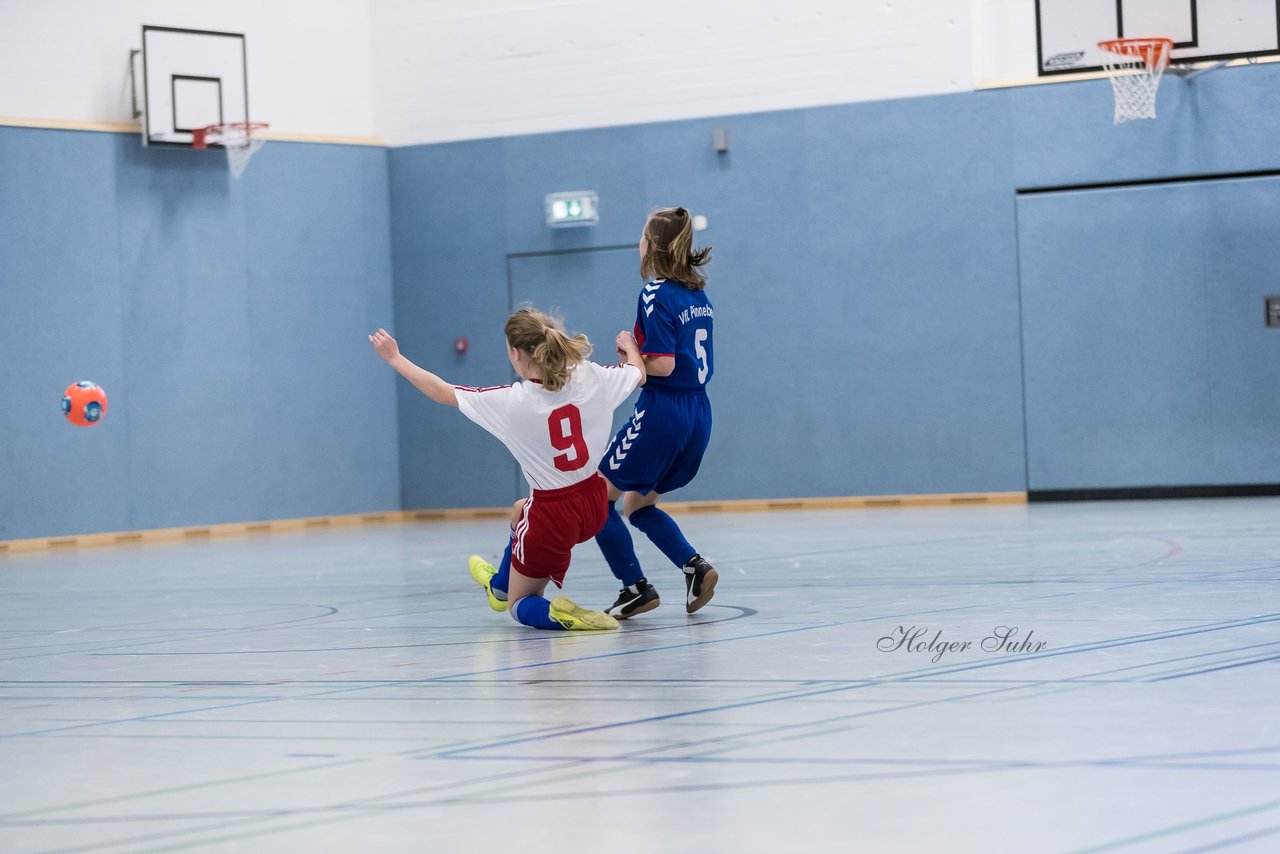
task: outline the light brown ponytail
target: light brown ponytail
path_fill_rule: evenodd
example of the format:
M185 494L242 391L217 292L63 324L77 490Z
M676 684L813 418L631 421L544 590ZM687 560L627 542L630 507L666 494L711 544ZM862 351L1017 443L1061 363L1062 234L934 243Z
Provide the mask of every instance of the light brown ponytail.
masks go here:
M644 227L647 249L645 256L641 259L641 276L647 280L662 279L677 281L694 290L702 290L706 284L705 276L699 268L708 263L710 259L711 247L693 250L693 235L691 219L686 209L679 207L661 209L651 214Z
M509 318L504 330L510 346L527 354L542 375L542 386L549 391L558 391L564 387L574 366L586 359L592 351L592 345L585 334L570 337L565 333L562 321L531 308L522 308Z

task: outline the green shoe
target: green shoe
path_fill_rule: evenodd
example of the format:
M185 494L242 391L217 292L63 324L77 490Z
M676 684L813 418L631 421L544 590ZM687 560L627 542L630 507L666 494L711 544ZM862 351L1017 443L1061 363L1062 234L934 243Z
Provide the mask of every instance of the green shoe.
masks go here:
M505 612L508 607L508 602L497 598L494 594L491 587L491 580L498 570L478 555L472 555L469 559L469 568L470 574L474 581L484 588L491 609L498 612Z
M619 625L616 619L604 613L585 609L566 597L558 597L550 602L549 616L570 631L592 631L617 629Z

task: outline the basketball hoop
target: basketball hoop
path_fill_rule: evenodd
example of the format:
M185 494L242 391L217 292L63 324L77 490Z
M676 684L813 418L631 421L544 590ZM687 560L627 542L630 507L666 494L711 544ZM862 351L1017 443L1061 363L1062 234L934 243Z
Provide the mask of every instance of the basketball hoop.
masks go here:
M1119 124L1132 119L1156 119L1156 94L1161 76L1170 64L1173 41L1167 38L1122 38L1098 42L1098 46L1103 52L1103 66L1111 81L1115 100L1114 123Z
M265 143L268 124L259 122L237 122L221 125L212 125L192 131L192 148L203 149L211 145L222 146L226 152L232 178L239 178L243 173L251 157Z

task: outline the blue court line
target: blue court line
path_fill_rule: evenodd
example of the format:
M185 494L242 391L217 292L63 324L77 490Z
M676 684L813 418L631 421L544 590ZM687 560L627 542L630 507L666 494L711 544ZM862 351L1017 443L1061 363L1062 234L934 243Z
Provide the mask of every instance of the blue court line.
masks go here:
M147 848L153 851L165 851L196 847L205 847L216 842L275 834L309 826L361 818L368 813L451 805L466 802L465 798L454 797L433 801L378 803L400 797L459 787L458 780L397 792L385 793L319 807L286 807L265 809L158 815L114 815L101 818L89 817L48 820L43 822L7 821L4 825L44 825L167 821L216 817L235 818L232 822L173 829L138 837L112 840L111 845L117 846L168 839L232 827L244 828L246 823L258 823L276 818L334 813L320 820L274 827L193 841L179 842L164 848ZM464 781L465 785L474 786L486 783L509 783L514 778L563 770L567 767L563 764L478 777ZM62 851L98 851L101 845L92 844ZM133 800L128 797L117 800Z
M562 635L554 632L543 632L536 635L519 633L500 638L482 637L466 640L438 642L326 647L297 647L293 648L213 651L139 652L87 652L86 655L109 657L159 657L224 656L357 651L391 649L416 649L425 648L541 642L549 644ZM703 626L715 625L757 615L757 610L740 606L718 605L713 607L729 608L740 612L734 615L708 620L700 620L696 625ZM686 622L629 628L625 631L628 635L685 629L691 624ZM466 626L446 627L476 631L476 624ZM417 630L425 629L438 630L438 626L408 627ZM342 627L347 631L357 631L363 627L357 626ZM104 649L122 648L118 646Z
M681 793L834 782L857 782L871 780L925 778L1006 769L994 765L991 769L966 767L920 770L902 770L820 777L806 777L707 783L692 783L611 790L593 789L588 791L527 794L486 793L446 797L434 800L390 800L400 795L395 793L321 806L212 810L202 812L82 816L53 819L3 821L0 825L6 827L117 824L208 819L269 819L313 815L326 816L320 823L344 820L344 815L359 818L361 814L467 805L587 799L644 795L669 795ZM142 838L153 839L195 833L206 828L177 828ZM215 840L203 840L198 842L180 843L178 847L206 845ZM287 831L295 828L281 827L265 830L261 835ZM135 838L111 843L117 845L143 841ZM532 772L565 770L554 766ZM494 775L499 782L514 775ZM581 763L576 760L564 765L570 767ZM98 850L92 848L71 850Z
M281 605L277 603L270 607L311 608L320 609L323 613L281 621L229 628L156 629L173 633L166 636L158 636L154 639L135 640L123 643L110 642L103 646L103 640L92 640L72 641L66 644L48 644L43 646L21 647L15 649L25 650L44 649L48 651L37 654L0 657L0 661L13 661L76 653L97 654L94 650L106 650L215 637L224 637L249 632L274 629L295 624L329 617L340 612L338 608L329 605L301 604L294 603ZM87 646L91 649L66 649L67 646ZM163 622L158 620L146 622Z
M818 690L744 701L712 707L695 709L625 721L594 725L543 735L504 740L486 745L482 744L434 754L439 758L462 759L484 758L464 755L478 751L593 732L673 719L732 709L757 706L887 684L896 684L896 678L870 680ZM851 715L842 715L835 718L810 722L811 725L825 725L837 720L894 712L931 705L953 702L959 699L970 699L1021 690L1027 686L1018 685L1011 687L1004 687L957 696L951 696L898 706L875 709Z
M366 690L377 688L438 682L491 674L531 669L630 655L643 654L699 646L717 644L800 632L843 625L839 623L825 623L727 638L703 640L671 645L609 652L484 670L451 674L412 680L378 680L373 684L366 684L344 689L299 695L301 699Z
M1270 763L1263 765L1244 765L1221 762L1204 763L1195 761L1201 759L1217 759L1230 756L1246 756L1280 752L1280 747L1268 746L1182 753L1143 754L1102 759L1060 760L994 759L970 757L961 759L917 758L905 759L881 757L843 758L817 757L767 757L759 758L715 756L662 757L649 753L632 753L606 757L557 757L562 761L605 761L609 759L620 761L690 761L759 763L782 762L803 762L845 764L926 765L930 766L951 764L973 766L1014 764L1028 766L1059 767L1092 766L1145 767L1164 767L1185 766L1189 768L1280 768L1280 763ZM800 728L812 728L820 726L825 722L815 722L811 724L789 725ZM522 760L530 758L522 755L503 757L507 760ZM738 736L723 736L732 740Z
M444 642L440 643L375 645L371 646L260 650L173 652L152 653L106 652L100 650L116 650L129 647L146 646L177 641L201 639L212 636L228 636L249 631L274 628L292 623L325 618L340 612L335 606L289 603L288 607L315 607L332 609L330 613L253 626L204 630L205 634L186 635L178 638L169 637L123 644L116 643L97 647L97 651L86 651L82 649L66 650L47 654L66 654L81 652L93 656L173 656L281 654L296 652L335 651L374 649L408 649L447 646L472 646L480 643L511 642L520 638L494 640ZM905 617L969 611L986 606L981 604L976 604L864 618L854 621L861 623ZM998 586L1019 583L1086 583L1080 579L1020 579L974 582L970 584L994 585ZM1030 597L1022 601L1032 601L1076 595L1075 591ZM408 614L430 613L437 609L425 611L400 611L372 618L377 619L386 616L402 616ZM355 600L355 604L396 598L389 596ZM326 625L315 628L339 628L354 631L362 626L340 626ZM666 630L667 626L639 629L633 629L629 632ZM1166 582L1145 580L1127 586L1138 586ZM740 618L732 617L703 623L708 625ZM741 616L755 615L754 609L740 608L744 612ZM370 617L345 617L344 620L360 620L367 621ZM127 625L138 625L156 621L146 621ZM345 607L353 602L344 601L340 604ZM22 657L43 657L38 655Z
M383 680L350 688L286 697L279 696L209 707L79 724L75 725L12 733L0 733L0 740L29 736L35 736L107 725L137 722L188 714L197 714L205 712L288 699L304 699L406 684L418 684L486 674L551 666L582 661L735 641L811 630L837 625L833 623L802 627L737 637L698 641L661 647L619 651L546 662L542 662L468 673L452 674L421 680Z
M889 678L899 681L919 679L1020 662L1180 637L1280 620L1280 614L1271 614L1182 630L1133 636L1058 650L940 668L932 668ZM817 691L774 697L576 729L551 734L472 747L457 752L466 753L523 743L688 716L852 690L884 682L885 677L874 681L863 681ZM830 627L841 624L828 623L764 633L634 650L625 650L566 659L434 677L428 681L443 681L465 677L546 667L555 665L764 637ZM0 740L114 724L141 721L277 701L286 698L274 697L218 706L179 711L0 735ZM304 699L406 684L417 684L423 681L388 680L374 684L293 697L289 699Z
M446 806L454 804L484 802L489 799L462 796L432 801L399 801L391 800L420 792L437 790L455 784L445 784L321 806L156 814L96 816L83 816L71 818L30 820L8 820L0 822L0 826L60 826L206 819L217 818L264 819L330 814L324 821L340 821L342 813L351 817L355 814ZM776 782L785 784L850 781L1010 770L1018 770L1028 764L1024 761L978 760L934 760L934 764L956 764L957 768L937 768L930 770L793 779ZM701 791L728 788L771 786L775 781L762 780L730 784L699 784L675 788ZM600 792L601 796L623 796L631 794L672 794L674 790L666 787L639 792L623 791ZM504 780L532 772L515 772L467 781L468 785L489 780ZM583 757L573 757L561 765L569 767L584 763ZM564 798L580 799L596 793L563 793ZM1242 751L1211 751L1198 754L1171 754L1175 756L1192 755L1212 755ZM533 796L537 800L555 799L563 795L553 793ZM893 764L927 763L931 760L901 760ZM175 832L181 834L197 832L206 828L187 828ZM145 838L154 839L174 835L174 830ZM1144 759L1159 759L1161 754L1145 757L1131 757L1133 761ZM509 802L513 798L503 795L498 802ZM1276 747L1261 749L1273 753ZM1119 758L1117 764L1132 760ZM524 800L528 797L515 796L515 800ZM980 763L986 767L974 767L974 763ZM554 768L533 771L540 773Z
M1271 827L1225 839L1206 845L1178 852L1178 854L1199 854L1205 852L1218 850L1278 833L1280 833L1280 824Z
M1255 764L1178 762L1162 760L1121 759L1069 760L993 760L971 759L942 760L924 759L879 759L824 757L741 757L694 755L680 756L655 756L632 753L584 756L556 755L491 754L462 757L440 753L425 758L437 758L516 762L538 761L547 762L658 764L794 765L845 766L854 765L963 766L972 770L1025 768L1030 769L1113 768L1159 770L1254 771L1280 771L1280 763Z
M977 662L925 670L916 675L900 677L914 679L1003 665L1023 661L1037 660L1084 652L1186 637L1202 634L1280 621L1280 614L1266 614L1254 617L1225 621L1184 629L1129 636L1111 640L1075 645L1057 650L1049 650L1038 653L1018 654L985 662Z
M193 699L212 700L278 699L278 696L266 697L257 697L241 695L213 695L201 693L197 696L192 694L154 695L130 694L125 697L105 697L98 695L88 695L22 696L0 696L0 702L26 702L47 701L70 702L100 702L106 700L128 699L135 700L188 701Z
M0 680L0 690L60 687L68 688L75 687L168 688L211 687L260 687L266 684L287 684L293 686L316 686L385 683L386 678L244 680L193 680L171 679L141 680L95 680L73 679L47 680ZM556 682L568 684L627 684L660 686L721 684L751 686L795 685L800 686L844 683L857 680L833 678L759 678L747 677L695 678L654 676L649 678L629 677L572 678L539 678L542 683ZM476 678L471 681L475 684L513 684L513 680L502 678L487 679ZM438 677L424 677L420 679L405 679L396 681L408 684L429 682ZM990 681L1005 681L1038 682L1034 679Z
M882 681L900 681L921 679L984 668L1111 648L1145 643L1280 621L1280 614L1266 614L1254 617L1223 621L1188 628L1121 637L1104 641L1090 642L1037 653L1014 654L988 661L969 662L953 665L943 665L876 678ZM1045 680L1031 679L1025 681L1038 684ZM1102 671L1103 675L1114 671Z
M1280 620L1280 615L1273 614L1188 629L1134 636L1057 650L939 668L932 668L891 677L895 680L921 679L1013 663L1211 632ZM835 622L772 632L634 650L626 650L587 656L433 677L428 680L389 680L350 688L297 696L295 700L407 684L419 684L423 681L442 681L480 675L546 667L575 662L683 648L798 632L841 625ZM0 740L117 723L124 723L280 700L276 697L221 706L108 721L18 733L0 734ZM727 706L691 710L676 714L682 716L720 711L745 705L756 705L850 690L885 681L883 677L875 681L864 680L834 688L751 701ZM665 719L660 717L612 723L585 730L571 730L538 738L555 738L601 728L612 728ZM509 742L500 742L492 745L468 748L469 751L505 746Z
M442 758L459 758L461 754L612 729L734 709L780 702L848 691L889 682L908 681L1009 664L1169 639L1269 622L1280 621L1280 613L1182 630L1134 636L1051 651L1009 657L986 662L973 662L942 668L934 668L897 675L812 691L722 705L567 730L559 733L508 740L437 754ZM980 693L999 693L1014 688ZM919 705L943 701L930 701Z
M1182 630L1134 636L1047 652L926 670L892 677L860 681L831 688L644 718L598 725L512 741L505 741L463 749L455 753L468 753L532 741L537 741L669 719L846 691L890 681L914 680L1018 662L1180 637L1280 620L1280 615L1273 614ZM830 627L841 624L829 623L765 633L635 650L626 650L545 662L433 677L427 680L391 680L344 689L297 696L291 699L304 699L407 684L420 684L424 681L436 682L487 674L539 668L569 663L750 639ZM119 723L125 723L279 700L284 698L277 697L222 706L144 716L35 731L0 735L4 739ZM442 752L441 757L458 758Z
M1256 813L1269 811L1280 806L1280 800L1276 800L1180 824L1083 849L1076 850L1071 854L1095 854L1099 852L1111 850L1194 829Z
M1196 659L1245 651L1251 649L1280 645L1280 641L1271 641L1234 647L1229 649L1219 650L1169 658L1097 672L1090 674L1089 678L1103 676L1133 670L1139 670L1177 662L1190 661ZM1148 681L1154 681L1149 678L1140 680L1115 680L1125 682ZM1071 677L1060 681L1077 681Z
M536 741L543 741L561 737L697 715L729 709L762 705L819 695L836 693L883 684L897 684L897 679L871 681L816 691L745 701L721 706L653 716L635 720L595 725L545 735L506 740L486 745L479 745L436 753L437 758L456 759L480 759L485 758L472 755L475 751L492 749ZM899 712L912 709L1022 690L1027 686L1019 685L975 692L865 711L810 722L810 725L827 725L833 722L874 715Z
M257 615L269 615L282 609L318 609L324 612L301 617L293 617L287 620L257 624L253 627L266 627L289 624L327 617L341 611L336 606L311 602L258 602L250 603L236 600L229 603L236 609L228 613L209 614L209 618L220 622L233 618L248 618ZM76 632L97 631L171 631L214 632L235 630L244 626L216 626L210 625L189 627L157 628L156 624L176 623L172 616L165 616L119 623L110 623L77 629ZM110 609L110 600L106 599L105 604L87 609L94 613ZM218 607L228 603L200 601L201 606ZM288 594L296 594L296 590L288 590ZM208 592L201 588L197 592Z
M265 819L328 814L327 821L342 820L342 815L383 812L469 804L528 802L623 797L642 795L676 795L683 792L719 791L763 787L894 779L920 778L1023 769L1020 762L996 763L985 767L962 766L958 767L878 772L832 776L780 778L727 782L678 784L653 787L526 794L498 794L449 797L436 800L395 801L396 793L320 806L208 811L197 813L175 813L98 816L86 816L56 819L6 821L3 826L47 826L191 820L220 818ZM186 828L146 837L152 839L197 832L206 828ZM1216 818L1158 832L1150 836L1164 835L1220 819ZM1095 851L1145 840L1149 837L1134 838L1087 851ZM1227 818L1258 810L1250 809L1220 817ZM582 764L582 758L576 758L565 764L570 766ZM293 828L267 829L266 833L282 832Z
M1280 654L1264 657L1234 662L1208 668L1183 672L1161 677L1153 678L1144 681L1153 682L1166 681L1194 676L1256 664L1280 660Z
M548 664L561 663L563 662L548 662Z
M548 664L559 663L557 662L548 662ZM575 761L581 761L581 757L580 757ZM423 804L424 806L429 804ZM733 640L731 639L725 639L728 640ZM449 677L444 677L447 678ZM560 663L562 663L561 661ZM479 758L478 756L477 758Z
M278 696L267 698L200 708L138 716L128 718L98 721L66 726L11 733L0 733L0 740L31 736L36 736L108 725L145 721L178 716L278 701L286 698Z
M328 769L369 761L366 757L301 767L209 780L170 787L162 790L136 792L124 795L21 810L17 812L0 814L0 828L33 816L136 800L183 791L211 788ZM375 801L456 787L464 784L471 785L494 782L507 782L516 777L532 776L551 770L559 770L563 765L546 768L524 769L429 786L368 796L354 802ZM126 816L117 814L108 818L106 822L118 822L128 820ZM411 750L393 754L397 756L412 756L416 751ZM48 823L57 824L59 820L53 820ZM114 844L124 844L117 840ZM177 832L185 833L188 829Z

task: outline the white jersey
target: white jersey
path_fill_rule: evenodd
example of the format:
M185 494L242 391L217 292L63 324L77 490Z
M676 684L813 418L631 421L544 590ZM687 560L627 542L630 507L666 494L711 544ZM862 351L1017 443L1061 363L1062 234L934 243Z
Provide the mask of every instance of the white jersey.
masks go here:
M595 474L597 465L613 437L613 412L641 382L641 372L631 365L605 367L587 360L572 370L565 387L555 392L547 391L537 380L486 388L455 386L458 407L464 415L500 440L515 457L532 489L545 490L572 486Z

